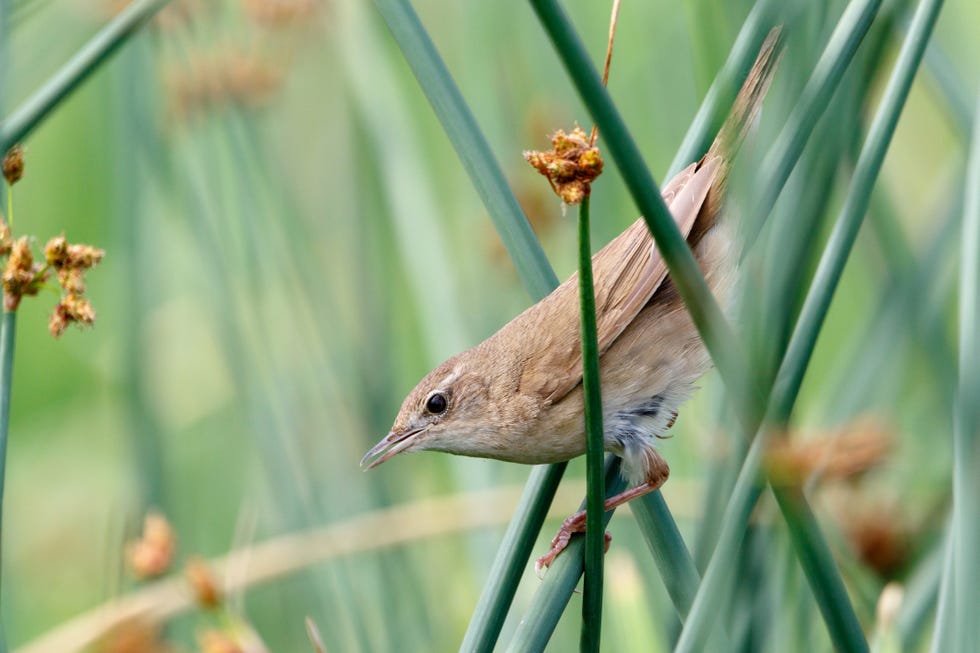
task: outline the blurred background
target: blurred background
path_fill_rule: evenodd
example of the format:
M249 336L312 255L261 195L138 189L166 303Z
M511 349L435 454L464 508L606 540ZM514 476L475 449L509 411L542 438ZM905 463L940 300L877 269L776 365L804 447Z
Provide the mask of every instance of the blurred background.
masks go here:
M26 177L14 188L15 232L43 242L58 234L106 249L105 261L88 276L88 294L99 315L95 327L53 339L46 330L54 296L25 299L19 313L4 515L2 611L9 645L18 648L83 612L145 586L126 567L126 542L138 537L149 508L167 517L177 538L175 573L192 554L210 558L305 529L326 529L322 559L284 568L228 600L272 651L312 651L303 618L313 617L329 651L450 650L458 647L528 468L432 453L399 457L366 474L357 467L362 454L386 433L404 395L437 363L487 337L530 303L470 181L374 7L356 0L176 0L26 140ZM812 475L813 500L869 633L875 627L874 605L886 581L906 582L935 555L949 500L957 235L962 172L980 69L980 6L969 0L948 1L891 148L869 215L823 333L796 412L797 447L782 453L788 473ZM591 123L527 3L416 1L412 3L459 85L561 279L575 267L575 221L520 153L546 147L552 130ZM609 88L659 181L752 4L741 0L624 2ZM661 448L673 471L664 493L694 553L711 531L711 493L722 491L732 437L715 374L710 374ZM124 4L116 1L11 0L3 40L5 115L43 83ZM888 2L835 104L858 122L821 124L814 151L834 140L839 156L819 174L793 177L795 198L810 192L823 202L817 245L839 210L857 150L903 35L908 2ZM610 525L604 649L666 651L677 619L628 509ZM770 498L763 500L746 551L758 603L786 617L757 650L787 650L786 642L809 641L808 650L831 650ZM749 187L753 167L777 132L845 4L838 0L799 9L766 111L736 174ZM609 162L593 193L594 245L602 245L637 218L615 166ZM610 3L572 0L564 3L598 62L605 51ZM535 555L584 494L583 460L571 463ZM177 650L195 650L196 633L217 621L188 604L162 633ZM506 642L539 582L528 569L500 641ZM573 606L551 642L556 652L576 646L580 617ZM397 518L364 519L389 506L400 506ZM248 561L228 571L229 581L247 575ZM779 251L772 234L756 250ZM793 211L792 194L776 211Z

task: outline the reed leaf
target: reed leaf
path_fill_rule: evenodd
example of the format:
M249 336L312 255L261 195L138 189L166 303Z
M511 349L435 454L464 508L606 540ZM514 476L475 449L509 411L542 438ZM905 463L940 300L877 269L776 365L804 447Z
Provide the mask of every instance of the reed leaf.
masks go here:
M13 365L16 329L16 311L8 311L4 309L0 323L0 550L2 550L2 541L4 537L3 523L2 522L6 465L10 418L10 407L13 377ZM5 639L3 630L2 621L0 621L0 647L5 648Z
M966 176L960 262L959 322L959 385L954 417L953 462L952 565L946 569L951 573L953 608L947 612L945 621L937 622L937 629L947 629L952 625L952 652L967 653L980 649L980 622L977 618L976 608L980 603L980 495L980 478L976 475L980 461L980 409L976 403L980 392L980 346L977 341L980 330L980 118L980 96L975 113L971 150Z
M413 9L407 0L375 0L375 5L387 24L454 148L480 197L485 205L525 287L536 301L541 299L557 286L558 281L514 195L511 191L487 141L449 72Z
M16 143L22 140L55 108L105 62L170 0L135 0L117 15L84 46L53 76L37 91L0 123L0 152L5 152Z

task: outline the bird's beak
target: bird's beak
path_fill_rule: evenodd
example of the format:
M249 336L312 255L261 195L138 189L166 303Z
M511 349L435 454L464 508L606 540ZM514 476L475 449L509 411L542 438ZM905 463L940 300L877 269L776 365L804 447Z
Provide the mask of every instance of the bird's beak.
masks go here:
M365 470L373 469L387 460L412 446L416 441L418 435L424 432L425 428L418 428L399 433L394 431L390 432L361 459L360 466Z

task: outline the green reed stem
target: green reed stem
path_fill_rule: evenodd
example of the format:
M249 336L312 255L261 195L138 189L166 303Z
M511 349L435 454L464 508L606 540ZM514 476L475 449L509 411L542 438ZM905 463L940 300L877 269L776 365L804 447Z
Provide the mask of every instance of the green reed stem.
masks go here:
M2 523L6 460L10 417L10 404L12 387L14 350L16 327L16 312L4 310L0 324L0 553L3 547L3 527ZM2 622L0 622L0 651L7 650L3 631Z
M508 653L529 653L544 651L568 603L583 572L585 538L574 536L564 552L556 558L534 595L531 603L521 620L507 649ZM610 497L625 489L625 482L620 474L621 458L607 455L604 467L605 496ZM602 514L601 524L604 529L615 511L608 511ZM584 502L580 509L587 508Z
M604 508L603 457L604 445L596 315L591 253L589 197L580 204L578 229L579 243L579 286L581 321L581 341L583 364L583 383L586 443L586 477L587 481L585 555L584 563L585 575L580 648L584 652L598 652L600 648L602 608L604 547L604 524L602 520Z
M980 603L980 489L980 416L977 400L980 395L980 345L977 338L980 333L980 117L980 94L976 107L971 152L967 170L961 245L959 315L959 386L954 415L953 464L952 564L948 569L952 574L952 609L946 611L947 620L937 623L937 628L947 628L952 621L952 652L967 653L980 649L980 621L977 617L977 607Z
M535 300L543 298L557 286L558 281L499 165L492 153L491 148L446 66L410 4L407 0L375 0L375 4L399 46L486 208L523 284Z

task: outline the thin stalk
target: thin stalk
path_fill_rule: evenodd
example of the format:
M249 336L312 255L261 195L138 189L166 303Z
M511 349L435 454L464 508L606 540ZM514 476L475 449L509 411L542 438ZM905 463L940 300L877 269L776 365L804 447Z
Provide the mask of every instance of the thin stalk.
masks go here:
M959 327L959 388L954 417L953 452L952 585L953 607L945 613L953 618L952 651L966 653L980 649L980 621L975 613L980 601L980 480L977 474L980 464L980 410L976 404L980 391L980 346L977 341L980 330L980 118L980 95L974 120L971 154L967 170L960 268ZM945 623L938 623L937 628L947 628L949 624L948 618Z
M13 376L13 365L16 323L16 312L4 310L0 324L0 552L2 552L3 529L2 522L6 459L10 417L10 405ZM6 651L6 642L3 632L2 621L0 621L0 650Z
M930 647L930 653L946 653L951 650L951 646L954 603L953 597L955 568L954 563L954 546L952 528L949 528L945 544L943 548L942 571L938 590L935 622Z
M589 197L585 197L579 208L579 280L581 323L581 341L583 361L583 388L585 405L586 457L586 477L587 481L585 555L584 564L585 576L580 647L582 651L599 652L601 638L604 544L604 523L602 519L604 511L603 455L604 448L601 392L600 387L599 360L591 254Z
M14 144L24 139L43 119L96 70L122 45L165 5L170 0L134 0L79 50L72 57L58 72L9 116L0 123L0 152L5 152Z

